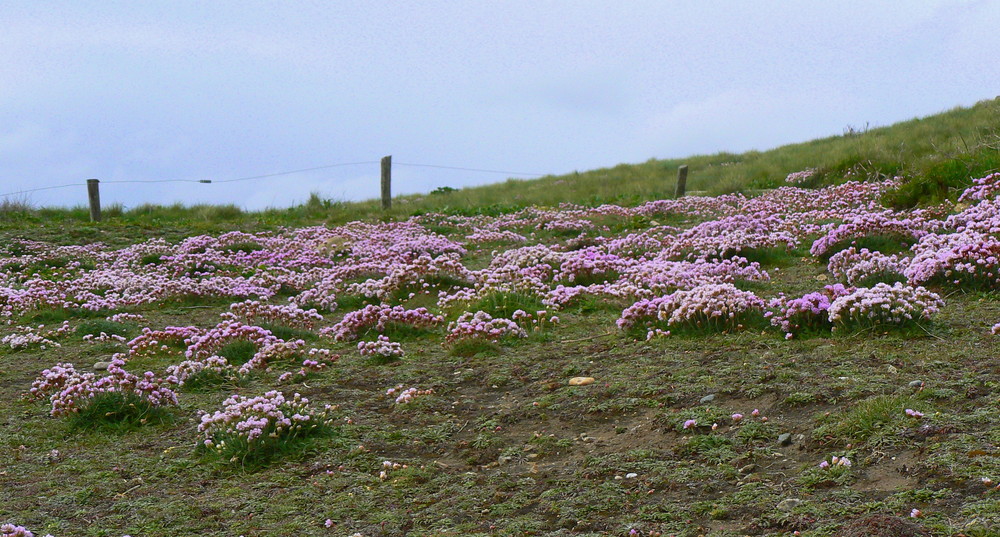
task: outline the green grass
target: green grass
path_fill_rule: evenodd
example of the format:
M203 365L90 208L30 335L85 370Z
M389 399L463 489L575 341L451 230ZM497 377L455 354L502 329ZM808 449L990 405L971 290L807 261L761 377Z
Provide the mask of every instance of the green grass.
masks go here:
M449 346L449 354L453 356L465 357L484 356L482 357L499 355L501 350L499 345L493 342L479 338L473 338L469 339L461 339L456 341Z
M867 249L872 252L877 251L886 255L898 254L903 252L907 252L912 245L918 241L914 238L895 234L877 234L841 240L831 245L824 253L819 256L821 260L826 261L835 254L852 246L858 250Z
M226 358L229 363L233 365L238 366L245 364L251 360L258 350L257 345L250 341L239 340L241 341L234 341L225 345L219 350L217 354L222 357Z
M488 294L472 304L462 306L462 311L484 311L495 318L499 317L510 318L516 310L521 310L533 314L538 311L546 308L539 297L527 293L512 291L496 291Z
M71 430L102 430L116 432L127 432L145 425L172 423L172 415L167 408L153 406L148 400L133 394L123 394L119 392L106 392L98 394L82 403L79 411L70 415L69 422Z
M318 337L315 331L301 329L279 324L267 323L259 323L260 327L271 332L276 337L285 341L291 341L301 339L308 342L316 341Z
M910 395L894 394L896 395L881 395L860 401L848 409L831 416L832 422L817 429L816 434L821 437L828 436L832 439L843 443L879 441L893 443L907 423L913 423L913 418L908 417L904 411L908 408L916 410L926 409L926 405L916 400Z
M78 336L83 336L88 335L97 337L102 333L109 335L116 335L126 337L135 333L137 328L135 324L109 321L102 319L92 319L81 322L77 327L75 331Z

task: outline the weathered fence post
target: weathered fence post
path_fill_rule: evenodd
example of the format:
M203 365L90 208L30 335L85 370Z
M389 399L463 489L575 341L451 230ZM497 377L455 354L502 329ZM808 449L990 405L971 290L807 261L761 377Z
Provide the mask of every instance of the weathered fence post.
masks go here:
M679 198L685 196L686 187L686 183L688 171L688 165L680 165L678 169L677 181L675 191L675 198Z
M88 179L87 184L91 222L101 222L101 210L99 190L99 179Z
M383 210L390 209L391 207L391 155L381 158L381 197Z

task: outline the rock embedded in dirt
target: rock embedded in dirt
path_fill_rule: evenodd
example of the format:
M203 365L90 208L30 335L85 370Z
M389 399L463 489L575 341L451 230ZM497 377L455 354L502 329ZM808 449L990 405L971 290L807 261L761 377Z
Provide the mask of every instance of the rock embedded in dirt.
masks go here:
M93 368L94 370L101 371L107 370L110 366L112 362L101 361L94 363Z
M923 386L924 386L924 382L920 380L914 380L908 383L909 387L914 388L919 388Z
M786 512L791 511L803 503L803 500L796 498L787 498L778 503L776 507L780 511L784 511Z
M571 386L584 386L592 384L595 382L595 378L591 377L573 377L567 382Z
M887 515L873 515L848 523L834 537L930 537L931 534L916 524L901 518Z
M706 404L711 402L715 400L716 396L715 394L710 394L705 396L700 399L700 404Z
M778 443L783 446L787 446L792 444L792 437L791 433L784 433L778 436Z

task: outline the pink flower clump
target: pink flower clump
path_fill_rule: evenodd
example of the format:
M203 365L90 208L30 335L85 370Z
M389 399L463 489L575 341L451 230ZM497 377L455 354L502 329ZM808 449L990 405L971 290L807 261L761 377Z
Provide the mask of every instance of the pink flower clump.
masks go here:
M483 339L491 341L496 341L505 337L516 337L520 338L527 337L527 332L513 320L501 318L493 318L488 312L478 311L474 313L468 312L463 314L455 321L448 325L446 341L451 342L470 339Z
M224 401L222 410L211 413L202 413L198 430L203 436L203 444L210 449L221 449L222 444L240 442L251 445L275 439L306 436L311 432L330 425L333 420L327 416L327 410L317 411L310 405L309 400L296 393L290 398L277 391L269 391L260 396L248 397L233 395Z
M359 342L357 347L360 355L365 356L379 356L387 358L401 358L406 354L398 342L393 342L387 337L383 335L379 335L376 341L363 342Z
M834 300L829 307L828 314L831 322L838 325L867 327L876 326L904 326L927 320L943 306L944 302L940 296L922 287L912 287L898 282L893 285L879 283L870 288L859 288Z
M402 306L374 305L369 305L361 309L346 314L342 320L334 326L326 328L320 330L320 334L332 337L335 341L345 341L357 338L364 330L373 329L378 332L384 332L392 323L421 328L430 328L439 325L443 322L443 316L431 314L427 309L422 307L408 310Z

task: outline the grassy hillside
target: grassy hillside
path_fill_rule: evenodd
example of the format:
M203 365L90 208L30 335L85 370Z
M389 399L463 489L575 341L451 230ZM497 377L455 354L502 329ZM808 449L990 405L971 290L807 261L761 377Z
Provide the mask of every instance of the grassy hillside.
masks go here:
M52 533L56 537L292 536L433 537L609 536L996 537L1000 522L1000 324L1000 241L975 229L1000 229L1000 179L979 186L983 200L945 221L952 206L886 215L876 201L886 182L771 191L752 199L693 197L628 207L575 210L528 209L512 217L423 216L409 221L203 235L180 224L39 226L20 232L31 240L0 240L0 536ZM311 399L306 408L276 403L278 393ZM304 427L278 429L277 419L310 415Z
M973 179L1000 168L1000 98L880 128L847 128L843 134L763 151L750 151L742 154L722 153L644 162L531 180L510 179L500 183L454 190L442 188L434 193L396 197L393 209L383 213L377 200L342 202L313 195L306 203L296 207L247 212L235 206L143 205L125 210L120 206L105 207L104 216L108 224L159 226L166 224L203 225L211 229L249 226L265 228L323 222L334 224L369 218L400 218L432 212L463 215L508 213L532 205L554 206L565 203L595 206L607 203L631 206L650 200L673 197L678 165L689 165L688 190L713 195L738 192L752 194L759 190L783 186L787 174L810 168L818 170L807 186L814 187L857 179L902 175L910 180L899 192L889 196L889 204L900 208L952 198ZM87 222L87 208L34 208L27 204L9 200L0 203L0 225L8 228L43 222Z
M931 203L996 166L995 102L931 118L754 154L690 158L692 188L706 189L709 174L747 190L783 184L787 172L815 168L805 188L783 188L743 195L632 202L664 195L651 188L680 161L627 166L564 177L399 199L388 216L370 204L337 204L315 196L303 206L249 214L230 206L109 208L105 223L90 224L83 209L38 209L7 203L0 239L0 537L63 536L425 536L860 537L998 537L1000 514L1000 173L978 180L957 203ZM500 215L519 204L561 201L634 205L527 209ZM614 198L597 189L621 173ZM911 181L851 181L901 173ZM886 203L927 207L887 211ZM572 191L572 201L544 197Z

